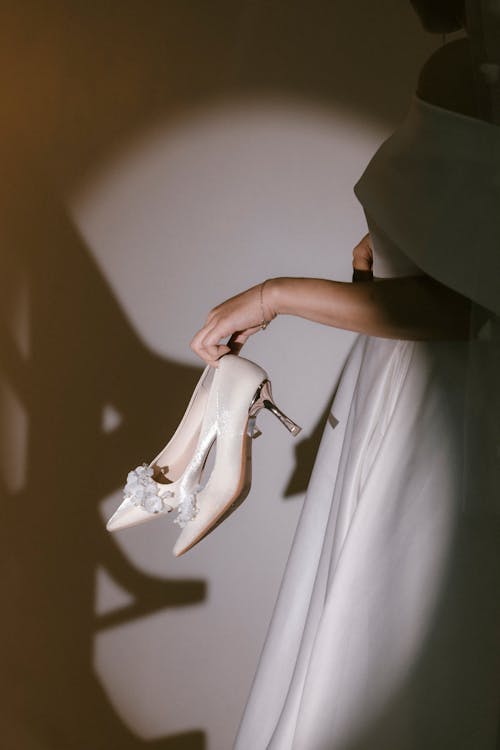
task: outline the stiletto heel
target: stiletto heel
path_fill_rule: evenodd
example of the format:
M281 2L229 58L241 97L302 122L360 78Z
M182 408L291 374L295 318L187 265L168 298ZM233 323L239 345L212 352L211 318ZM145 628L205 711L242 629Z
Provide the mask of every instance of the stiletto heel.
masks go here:
M179 556L189 550L233 512L247 495L251 486L251 439L261 434L255 424L256 415L264 408L270 410L294 436L302 429L279 409L272 398L270 381L266 372L256 364L240 356L228 354L220 358L218 367L213 379L198 443L192 461L186 469L179 489L182 496L178 505L179 517L173 521L183 527L172 553ZM216 454L213 470L205 486L201 487L200 481L201 469L214 442L216 443Z
M261 383L255 395L249 411L249 416L254 417L263 407L272 412L289 431L295 436L303 429L281 411L274 401L272 394L271 381L267 379Z

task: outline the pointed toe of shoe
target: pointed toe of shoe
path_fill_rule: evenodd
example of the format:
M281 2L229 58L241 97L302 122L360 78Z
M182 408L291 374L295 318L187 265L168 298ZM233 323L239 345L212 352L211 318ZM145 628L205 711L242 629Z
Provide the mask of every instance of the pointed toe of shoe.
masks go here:
M173 548L173 554L175 557L179 557L190 549L207 534L210 529L210 524L202 523L197 519L193 520L188 522L186 526L182 530Z
M228 504L222 493L218 494L214 497L210 491L205 490L198 495L199 509L197 515L192 519L188 521L181 531L173 548L173 555L177 557L185 553L205 537L214 528Z
M145 510L137 506L129 500L125 499L108 521L105 528L109 531L115 531L140 524L156 517Z
M186 527L181 533L176 542L173 548L172 552L175 557L179 557L189 549L192 544L194 540L194 535L191 533L184 533L188 531Z

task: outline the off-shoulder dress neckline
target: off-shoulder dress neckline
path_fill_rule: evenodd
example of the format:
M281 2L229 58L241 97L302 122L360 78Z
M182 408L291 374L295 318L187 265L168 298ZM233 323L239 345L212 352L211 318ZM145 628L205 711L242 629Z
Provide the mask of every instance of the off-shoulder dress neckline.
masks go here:
M416 92L413 92L412 99L413 108L427 113L436 115L444 121L448 119L454 120L466 127L476 128L480 131L492 133L497 133L500 139L500 126L496 124L483 119L464 114L458 111L449 109L428 101L419 96Z

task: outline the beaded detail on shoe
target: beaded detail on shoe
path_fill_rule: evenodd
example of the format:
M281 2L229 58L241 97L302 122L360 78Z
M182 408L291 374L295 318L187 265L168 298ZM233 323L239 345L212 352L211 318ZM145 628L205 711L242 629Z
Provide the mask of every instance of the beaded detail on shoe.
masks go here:
M153 479L153 468L144 463L127 474L127 482L123 490L125 499L128 499L137 506L142 508L150 513L158 513L167 509L172 510L164 501L164 497L173 497L174 493L168 490L162 495L159 493L162 486Z
M176 524L183 529L188 522L193 520L197 515L199 509L197 505L197 494L201 489L201 484L197 484L192 492L183 492L181 488L179 493L181 497L178 507L177 517L172 522Z

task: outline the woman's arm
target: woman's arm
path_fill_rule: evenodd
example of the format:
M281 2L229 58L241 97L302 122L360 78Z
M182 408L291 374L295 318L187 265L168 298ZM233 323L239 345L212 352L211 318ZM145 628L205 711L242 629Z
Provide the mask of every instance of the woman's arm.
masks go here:
M228 299L210 310L204 325L195 335L190 344L191 349L208 363L216 367L218 358L229 352L237 353L249 337L260 330L262 318L271 321L279 314L291 314L330 326L381 337L415 340L438 339L469 339L470 300L426 275L385 279L378 279L364 283L341 282L319 278L281 277L267 279L264 287L258 284ZM219 342L226 336L231 337L226 345Z
M426 275L380 279L369 283L350 283L318 278L282 277L268 279L265 288L265 298L272 318L277 314L291 314L327 325L380 337L416 340L439 339L469 339L470 300Z

